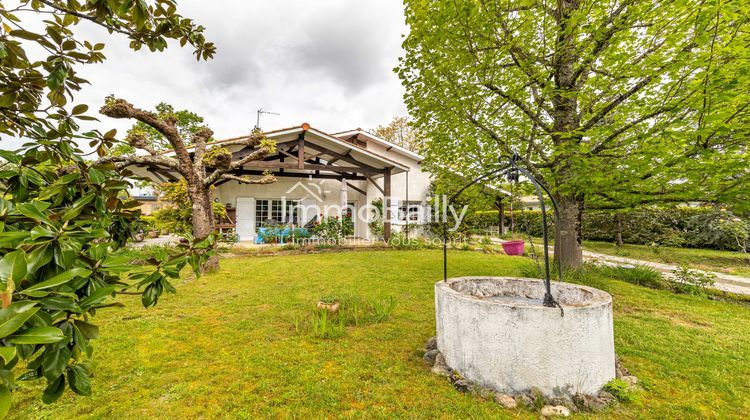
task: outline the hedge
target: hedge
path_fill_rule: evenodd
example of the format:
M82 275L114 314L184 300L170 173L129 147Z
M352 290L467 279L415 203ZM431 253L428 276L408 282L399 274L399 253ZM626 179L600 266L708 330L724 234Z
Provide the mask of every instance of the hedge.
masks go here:
M683 207L674 208L629 210L620 212L622 223L622 238L624 243L635 244L654 244L668 246L680 246L728 250L742 250L736 239L736 224L740 225L740 235L750 236L750 221L739 219L730 212L711 208ZM611 211L593 210L585 210L582 220L582 235L584 240L592 240L614 242L617 229L616 213ZM541 211L522 210L514 212L517 233L526 234L528 230L532 236L542 236ZM493 211L480 211L466 216L464 223L467 230L480 230L498 227L498 211ZM551 232L554 222L553 213L549 210L547 219ZM505 211L505 227L510 228L510 213ZM727 221L735 223L734 230L727 229Z

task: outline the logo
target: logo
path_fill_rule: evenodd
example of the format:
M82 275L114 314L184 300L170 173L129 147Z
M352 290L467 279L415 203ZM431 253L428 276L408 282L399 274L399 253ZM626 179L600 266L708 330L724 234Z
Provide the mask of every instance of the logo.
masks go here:
M310 181L306 182L298 181L289 188L285 193L287 195L294 193L296 191L302 191L303 194L307 194L308 195L301 198L303 199L308 198L312 198L319 202L323 201L326 194L331 192L322 188L323 182L317 184Z

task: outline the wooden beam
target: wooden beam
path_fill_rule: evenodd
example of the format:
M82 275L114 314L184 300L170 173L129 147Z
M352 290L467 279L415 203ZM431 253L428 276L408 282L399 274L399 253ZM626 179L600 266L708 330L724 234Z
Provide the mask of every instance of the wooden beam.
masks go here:
M372 170L376 170L378 169L363 163L357 160L350 156L351 151L348 151L344 154L339 153L329 149L325 147L310 143L307 143L307 147L334 157L335 159L328 163L332 163L338 160L342 160L348 163Z
M247 175L252 176L263 176L265 171L243 169L245 170L236 170L231 172L231 174L239 176ZM310 174L302 173L297 173L285 172L283 173L273 173L273 175L277 177L296 178L309 178ZM317 176L313 175L313 179L320 179L341 180L342 176L338 174L322 174ZM347 180L356 180L363 181L367 179L363 176L357 175L346 175Z
M328 164L316 164L304 163L300 168L297 162L286 162L264 161L254 161L245 165L245 168L254 169L298 169L311 170L328 171L338 173L359 173L373 175L378 175L383 173L385 171L378 169L372 170L368 168L347 167L343 166L336 166Z
M379 186L375 180L371 177L370 176L366 176L366 179L382 193L380 194L385 194L383 188Z
M347 183L348 187L349 187L361 194L365 196L368 195L365 193L367 192L362 189L354 185L349 182L348 181L349 178L347 178Z
M282 154L286 156L286 157L290 157L296 160L297 158L298 160L298 155L293 152L281 149L277 150Z
M153 166L149 166L148 168L147 166L147 170L152 173L157 180L163 183L167 182L167 179L162 176L159 172L157 168Z
M298 137L297 156L298 165L298 169L304 169L305 159L304 153L305 147L305 135L307 131L302 131Z
M383 190L384 197L384 238L386 242L390 240L391 234L391 219L392 215L391 208L391 168L385 168L384 175L384 192Z

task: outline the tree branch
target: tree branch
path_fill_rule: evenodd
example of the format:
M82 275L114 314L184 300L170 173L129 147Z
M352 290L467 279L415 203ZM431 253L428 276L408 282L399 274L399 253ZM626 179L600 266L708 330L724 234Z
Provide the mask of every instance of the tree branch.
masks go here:
M114 164L117 169L122 169L128 166L140 164L151 165L158 165L167 167L181 173L180 170L180 163L175 159L162 155L153 156L153 155L146 156L125 155L121 156L107 156L93 162L91 166L105 165L110 163Z
M610 103L605 106L582 126L581 131L586 131L595 125L613 110L623 102L642 89L651 82L653 76L647 76L642 78L626 92L618 94Z
M38 0L43 4L47 5L47 6L60 12L74 16L91 22L108 30L129 36L129 37L133 37L135 34L130 31L124 30L118 26L109 25L101 21L94 16L87 15L83 13L69 9L63 6L55 4L51 1L45 0Z
M276 179L273 174L267 173L262 178L252 179L245 177L237 176L229 174L222 174L220 177L221 180L235 181L244 184L266 184L275 183Z
M183 175L193 169L193 163L177 128L175 121L165 121L152 112L145 111L135 107L124 99L114 99L109 101L100 109L100 113L111 118L122 119L135 119L149 125L163 135L171 145L178 159L183 167L181 172Z
M195 146L194 162L202 165L202 159L206 152L207 143L209 139L213 136L214 132L210 128L206 127L201 127L194 133L193 138L193 142Z
M550 126L540 119L538 114L533 112L525 103L517 98L512 97L497 86L488 83L482 84L488 89L504 99L505 99L521 110L526 115L539 127L549 134L553 133Z

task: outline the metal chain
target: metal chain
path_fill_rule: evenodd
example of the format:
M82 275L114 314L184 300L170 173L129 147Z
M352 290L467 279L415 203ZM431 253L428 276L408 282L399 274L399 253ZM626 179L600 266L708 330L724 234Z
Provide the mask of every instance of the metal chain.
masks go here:
M530 223L528 219L529 218L525 218L524 229L529 241L531 247L530 258L534 261L536 265L539 278L544 278L544 274L539 259L530 231ZM515 181L516 189L513 188L513 183L511 183L511 190L512 202L515 198L515 190L517 190L519 181L517 180ZM525 209L521 205L521 211L520 216L524 216Z
M524 224L525 226L525 231L527 235L530 245L531 250L530 256L536 265L539 278L545 278L544 273L536 250L531 232L530 226L530 222L527 217ZM560 309L561 317L564 317L564 311L562 307L557 300L554 300L554 305ZM511 183L511 200L515 199L514 198L514 194L513 183ZM521 211L521 215L523 215L525 211L522 205ZM516 187L519 181L516 179Z

